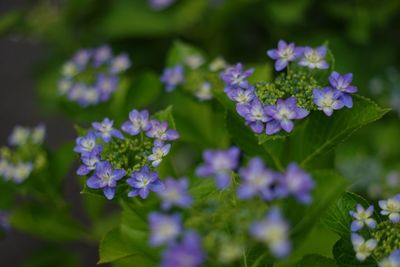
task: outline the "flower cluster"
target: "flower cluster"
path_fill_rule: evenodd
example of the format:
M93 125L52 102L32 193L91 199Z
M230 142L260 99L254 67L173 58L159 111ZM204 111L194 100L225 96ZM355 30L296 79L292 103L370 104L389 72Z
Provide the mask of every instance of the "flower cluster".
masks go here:
M182 62L171 67L165 68L161 78L162 83L165 85L165 89L168 93L174 90L179 86L180 86L201 101L209 100L213 98L212 90L215 82L217 80L216 73L227 66L223 58L218 57L208 64L205 64L205 59L199 54L191 54L185 58Z
M351 108L353 103L351 94L357 93L357 88L351 85L352 79L352 73L342 75L334 71L329 76L329 86L321 89L323 81L316 69L326 70L329 66L326 59L327 51L326 47L322 46L314 49L310 47L296 47L294 43L289 44L281 40L278 44L278 49L267 50L267 55L275 61L275 70L279 72L287 68L287 73L282 73L272 82L261 81L251 84L248 79L253 73L253 69L244 70L243 65L239 63L223 71L220 77L225 83L225 92L229 98L236 103L236 109L238 114L245 119L246 124L251 128L254 133L259 134L264 132L268 135L276 134L282 130L288 133L292 132L295 120L300 120L308 116L311 110L322 110L327 116L331 116L334 110L338 110L344 107ZM289 64L298 63L293 68L289 68ZM309 70L304 70L306 66Z
M9 137L9 144L13 149L6 147L2 147L0 150L0 176L7 181L12 181L16 183L21 183L27 179L31 174L35 170L41 169L46 163L46 158L44 150L41 146L44 140L46 130L44 125L41 124L36 127L31 129L26 127L16 126Z
M267 168L262 160L256 157L250 160L247 167L239 168L239 160L240 152L238 148L234 147L225 150L206 150L203 154L204 163L196 169L196 174L201 177L213 176L216 180L216 184L219 189L224 189L228 190L232 182L233 172L239 169L238 172L240 179L236 192L236 197L241 200L245 200L258 197L265 201L273 201L271 200L292 196L298 201L306 204L311 202L311 198L310 191L314 188L315 184L310 175L303 171L294 163L290 164L287 170L283 173L276 172ZM290 251L291 244L288 239L288 234L289 228L278 209L271 209L264 220L252 224L250 228L250 233L255 239L265 243L276 257L285 257Z
M129 114L129 120L122 124L121 129L125 135L119 130L114 127L114 122L106 117L102 122L93 122L92 127L85 136L81 136L76 139L76 144L74 151L80 154L82 165L77 169L77 174L83 176L89 176L87 183L88 188L95 189L102 189L107 199L112 199L115 194L118 181L128 176L126 182L131 188L127 195L130 197L139 196L144 199L148 197L150 191L159 192L164 189L157 172L151 169L159 165L164 157L169 153L170 147L166 142L172 141L178 139L179 135L176 130L168 129L168 122L161 122L155 119L150 118L148 111L132 110Z
M379 205L381 209L380 214L388 217L389 221L383 221L378 224L374 217L374 208L371 204L366 210L362 205L357 204L355 211L350 211L350 215L355 219L351 224L350 229L352 233L351 238L356 257L359 261L365 261L372 253L375 259L380 259L379 266L399 266L397 265L389 265L393 263L400 263L400 258L398 252L400 237L398 229L400 220L400 194L386 200L379 201ZM371 234L371 238L367 240L359 233L354 233L360 231L365 227L369 228Z
M119 81L119 74L123 72L129 68L131 64L130 60L127 54L123 53L116 56L113 56L110 46L105 45L100 47L91 49L84 49L80 50L67 62L63 66L60 78L58 84L58 90L60 95L65 95L71 101L76 102L83 107L95 105L101 102L105 102L109 100L113 92L117 89Z

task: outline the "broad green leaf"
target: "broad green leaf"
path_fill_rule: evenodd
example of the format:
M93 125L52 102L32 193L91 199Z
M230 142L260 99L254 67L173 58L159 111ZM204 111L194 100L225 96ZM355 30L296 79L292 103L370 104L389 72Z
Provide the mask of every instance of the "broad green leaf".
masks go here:
M356 209L356 204L361 204L365 208L369 207L370 205L367 200L366 200L360 196L350 192L346 192L331 206L325 215L322 220L325 225L331 230L335 232L341 236L345 238L349 238L350 232L350 225L353 220L349 213L351 211ZM379 222L381 220L377 212L374 212L374 218Z
M352 245L350 239L341 239L334 245L333 250L333 254L338 266L343 267L377 267L377 264L375 260L370 257L363 261L362 262L356 259L355 256L354 250Z
M295 267L337 267L337 266L336 262L332 259L316 254L310 254L312 255L308 255L304 256L302 260L295 265Z
M125 241L122 237L119 227L114 229L107 233L100 243L99 251L100 257L98 264L111 262L127 257L134 255L136 253Z
M137 266L150 267L154 267L158 266L158 264L152 261L151 261L144 257L139 254L137 254L126 258L124 258L112 263L112 266L115 267L128 267Z

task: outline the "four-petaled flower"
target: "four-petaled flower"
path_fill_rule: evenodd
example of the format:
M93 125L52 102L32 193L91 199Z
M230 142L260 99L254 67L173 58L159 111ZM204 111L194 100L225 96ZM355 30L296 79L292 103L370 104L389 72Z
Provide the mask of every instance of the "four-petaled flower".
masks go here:
M276 105L270 106L266 106L265 110L267 115L273 119L267 123L266 132L269 136L278 132L282 129L290 133L293 129L294 125L292 120L296 120L305 118L309 113L306 109L297 107L297 101L295 97L291 97L285 100L278 99Z
M96 165L100 160L100 156L98 151L96 150L91 151L93 152L83 154L81 157L82 162L83 164L78 168L77 173L78 175L82 176L86 175L92 171L96 169Z
M371 217L373 214L374 208L372 205L370 206L365 210L362 205L358 204L357 203L356 210L357 211L350 211L350 215L356 220L352 222L351 227L351 231L356 232L354 231L359 231L364 225L372 229L376 228L376 221L372 218Z
M264 131L265 127L265 123L271 119L267 116L266 109L258 99L254 99L251 103L246 104L238 105L236 107L237 112L244 118L245 118L246 122L255 133L261 133Z
M303 56L299 62L298 64L302 66L306 66L311 69L326 69L330 66L329 65L324 59L327 53L327 50L325 46L321 46L315 49L314 49L310 47L305 47L303 51Z
M237 191L237 194L240 199L247 199L252 197L256 195L260 195L264 199L269 200L273 199L274 195L272 187L273 184L276 180L276 174L270 170L266 168L263 161L259 158L253 158L249 163L248 167L240 169L239 175L242 180L242 182Z
M110 163L106 161L101 161L96 164L96 169L94 175L90 177L87 181L87 186L92 189L103 189L104 194L107 199L113 199L115 194L117 181L124 177L126 173L126 171L122 169L115 169L114 171Z
M294 61L301 56L303 52L303 48L299 47L295 47L295 43L291 43L287 44L285 41L281 40L278 43L278 48L276 49L272 49L267 51L267 55L271 58L275 60L276 60L275 65L275 71L279 71L283 70L287 66L289 62Z
M198 234L194 232L186 232L182 239L179 243L174 243L169 246L164 253L162 258L161 267L198 267L202 266L203 262L205 261L205 257L203 249L201 244L201 240Z
M78 137L76 140L76 146L74 147L74 151L81 154L89 153L93 151L95 149L101 150L102 147L101 146L96 144L96 135L93 131L89 131L87 135L85 136Z
M121 54L112 59L111 63L110 72L114 74L116 74L122 72L126 70L131 66L131 62L128 55L126 53L122 53L124 54Z
M360 261L363 261L371 255L372 251L376 248L378 242L374 239L370 239L366 241L365 240L362 236L353 233L351 236L351 240L354 250L356 254L356 258Z
M179 138L179 135L177 131L173 129L168 129L168 123L166 122L160 122L156 120L153 120L149 122L151 126L150 129L145 133L148 137L157 139L163 141L171 141L175 140Z
M386 200L380 200L378 203L381 209L382 209L380 213L383 215L389 215L389 219L394 223L399 223L400 221L400 194L397 194L397 195L393 197Z
M285 173L283 174L281 182L282 183L278 190L278 194L281 196L289 195L293 195L299 202L307 204L311 202L312 198L311 197L310 192L315 186L314 182L310 175L301 169L299 167L296 163L291 163L288 167Z
M174 206L178 207L183 208L189 207L192 203L193 199L187 192L188 188L188 182L187 178L182 178L178 180L168 177L164 182L165 188L163 191L159 192L159 196L162 200L162 208L167 210Z
M127 179L127 183L132 186L132 190L128 194L129 197L134 197L139 195L141 198L146 199L151 191L155 192L159 192L164 190L164 186L160 180L157 172L151 171L149 169L146 165L140 171L136 171L131 174L131 178Z
M331 116L332 115L334 110L338 110L344 107L344 104L342 98L342 93L330 87L326 87L320 90L318 89L313 89L313 99L314 103L318 106L318 109L323 111L327 116Z
M247 89L250 85L247 79L249 77L253 74L254 70L252 69L244 70L242 65L243 64L239 63L235 65L237 66L231 67L226 70L221 74L221 78L228 86L229 87Z
M169 243L174 242L182 230L181 219L179 215L171 215L171 216L156 212L153 212L149 214L150 233L151 232L150 240L149 242L151 246L158 246Z
M226 87L225 90L226 93L229 98L239 104L245 104L249 103L254 99L258 99L255 94L255 90L254 87L250 87L246 89L240 88L238 88Z
M289 235L289 225L282 217L280 210L276 208L269 211L266 217L262 220L252 224L250 230L250 234L256 239L266 244L270 249L273 255L279 258L287 256L290 252L291 248L291 244L288 239Z
M97 136L102 138L104 142L108 143L111 139L113 136L119 139L125 139L120 131L113 128L113 121L108 119L109 118L105 118L102 122L95 122L91 124L96 131Z
M221 190L229 186L231 182L231 172L238 167L239 155L240 155L240 151L237 147L233 147L227 150L206 150L203 154L204 164L200 166L196 169L196 174L201 177L215 176L217 185Z
M151 125L149 121L149 114L147 110L140 111L136 110L132 110L129 114L129 121L124 122L121 128L123 131L133 136L137 135L138 134L142 131L144 132L148 131L151 127Z
M163 82L164 83L166 87L166 91L169 92L173 91L177 86L183 83L184 79L184 70L182 65L177 65L175 66L170 68L166 68L163 73L161 77L161 82Z
M352 79L353 78L352 73L349 73L342 75L334 71L333 71L329 77L329 80L331 87L337 90L341 93L342 100L345 106L352 109L353 103L351 95L351 94L355 93L358 91L357 87L351 85Z
M116 76L112 76L101 74L99 74L96 79L95 88L97 88L97 91L92 91L97 93L98 97L101 101L105 101L109 99L111 95L117 88L118 83L118 79Z
M161 141L160 140L156 140L152 149L152 154L148 156L148 160L152 161L152 165L153 167L157 167L161 162L164 157L169 153L171 146L170 144L165 144Z
M379 262L379 267L399 267L400 265L400 249L396 249L398 250L393 251L390 255Z

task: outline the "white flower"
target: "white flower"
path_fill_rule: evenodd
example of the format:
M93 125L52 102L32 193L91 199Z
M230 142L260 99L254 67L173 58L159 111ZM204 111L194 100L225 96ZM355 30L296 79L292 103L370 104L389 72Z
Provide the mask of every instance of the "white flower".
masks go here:
M356 257L359 261L363 261L371 255L372 251L376 248L378 242L374 239L370 239L366 241L363 237L357 234L352 234L351 237L352 244L355 252L356 253Z

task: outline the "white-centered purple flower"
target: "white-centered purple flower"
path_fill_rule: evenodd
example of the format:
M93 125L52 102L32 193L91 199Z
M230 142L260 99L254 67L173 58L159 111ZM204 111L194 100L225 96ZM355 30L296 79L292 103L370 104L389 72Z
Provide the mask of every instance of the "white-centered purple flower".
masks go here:
M101 151L102 146L96 144L96 135L93 131L89 131L87 135L85 136L78 137L76 140L76 146L74 147L74 151L81 154L89 153L93 151L95 149L99 149L97 150Z
M211 176L215 177L216 181L217 187L221 189L227 188L231 183L231 172L237 168L239 163L240 150L236 147L233 147L227 150L208 150L204 151L203 156L204 163L196 169L196 175L200 177L207 177Z
M125 53L123 53L115 57L111 60L110 67L110 72L114 74L117 74L126 70L131 66L131 62L128 55Z
M84 68L90 59L92 55L93 52L89 49L82 49L75 53L75 54L73 57L73 62L77 65L80 70Z
M161 267L201 267L205 260L205 255L202 246L200 237L197 233L193 232L186 232L180 242L171 244L165 251L162 257Z
M148 167L144 166L140 171L136 171L131 174L131 178L127 179L127 183L133 188L128 194L129 198L130 197L140 196L142 199L146 199L151 191L156 192L161 192L165 188L163 184L160 180L157 172L153 171L150 171Z
M292 195L294 197L300 202L306 204L310 203L312 199L311 195L311 191L315 186L314 180L312 179L310 175L303 170L295 163L291 163L288 167L286 171L283 175L280 180L281 184L277 190L277 194L280 196Z
M114 75L108 75L98 74L95 86L99 95L99 100L104 101L108 100L113 92L117 89L118 83L118 77Z
M249 88L245 89L241 88L227 87L225 89L226 95L227 93L228 98L238 103L239 104L247 104L256 99L258 99L255 93L255 91L254 87L250 86Z
M81 160L83 164L79 166L78 170L77 171L77 175L84 176L88 174L96 169L96 165L99 161L100 163L100 158L99 151L96 150L96 149L91 152L87 153L86 153L81 156Z
M243 66L240 62L234 66L227 69L221 74L221 79L225 82L228 87L239 88L245 89L249 88L250 84L247 79L253 74L254 70L255 69L252 69L244 70Z
M356 258L360 261L363 261L371 255L372 251L376 248L378 242L374 239L370 239L366 241L363 237L357 234L353 233L351 236L351 240L354 250L356 254Z
M148 131L151 127L151 125L149 121L149 114L147 110L137 111L139 110L132 110L129 114L129 121L124 122L121 128L123 131L133 136L134 136L140 133L140 132L144 132Z
M153 167L157 167L162 161L163 158L169 153L171 146L170 144L165 144L161 141L160 140L156 140L154 143L152 150L152 154L148 156L148 160L152 161L152 165Z
M344 103L342 99L342 93L339 91L330 87L326 87L320 90L316 89L313 90L313 101L318 107L318 109L323 111L327 116L331 116L332 115L334 110L338 110L344 107Z
M381 209L381 214L389 217L390 220L394 223L399 223L400 221L400 194L397 194L397 195L393 197L386 200L380 200L378 203Z
M163 73L161 77L161 82L165 84L165 88L167 92L169 92L173 91L176 87L184 82L184 69L182 65L177 65L175 66L170 68L166 68Z
M376 223L375 219L371 218L373 215L374 208L371 204L366 210L362 205L358 204L357 203L356 210L357 211L350 211L350 215L355 219L352 223L351 226L351 231L354 232L361 230L364 226L366 226L371 229L377 228L376 227Z
M165 189L158 194L162 201L162 207L165 211L173 207L186 208L192 204L193 200L191 196L189 195L188 190L189 184L187 178L183 178L176 180L171 177L167 177L165 181L164 180Z
M150 245L154 247L174 242L180 234L182 230L181 221L181 217L178 215L168 215L156 212L153 212L149 214L148 220L149 218L149 223L151 235L149 241Z
M291 97L285 100L278 99L276 105L266 106L265 110L267 115L273 119L267 123L266 128L266 132L269 136L278 132L282 129L288 133L292 131L294 126L293 120L299 120L304 118L310 113L305 109L297 106L297 101L295 97Z
M176 0L149 0L149 3L152 9L159 11L167 8L172 5L175 1Z
M291 250L291 244L289 240L289 226L282 216L280 210L276 208L272 208L268 213L266 217L262 220L255 223L251 225L250 232L252 237L266 244L269 248L274 256L280 258L287 256Z
M162 122L155 120L153 120L149 122L151 126L150 128L146 133L147 136L151 138L157 139L163 141L171 141L175 140L179 138L179 134L176 130L172 129L168 129L168 123L166 122Z
M393 251L389 256L383 259L378 263L379 267L399 267L400 265L400 249L396 249L398 250Z
M276 60L275 65L275 69L276 71L280 71L287 67L288 63L294 61L301 56L303 52L303 48L299 47L296 47L294 43L289 43L288 45L285 41L281 40L278 43L278 48L276 49L272 49L267 51L267 55L274 60Z
M193 54L195 55L190 55L186 57L184 61L186 65L190 67L190 68L194 70L199 68L200 66L204 64L205 60L204 60L203 56L202 56L198 54Z
M125 175L126 171L122 169L113 169L110 163L106 161L99 161L96 165L96 169L94 174L86 182L88 187L92 189L102 189L104 194L106 198L110 200L114 198L115 193L118 180L122 179Z
M104 142L108 143L111 139L113 137L115 137L119 139L124 139L124 138L121 132L113 127L113 125L114 121L107 118L106 118L101 122L94 122L92 123L92 127L97 131L95 132L97 136L102 138Z
M105 63L110 61L112 58L112 52L110 46L106 45L104 45L96 49L95 50L93 55L94 61L94 66L97 67L98 67Z
M201 101L209 100L213 98L211 87L211 83L207 82L203 82L200 86L199 89L193 94Z
M26 127L19 126L15 126L13 129L13 130L9 137L8 142L11 146L20 146L24 145L28 142L30 134L30 130Z
M254 99L253 101L247 104L237 104L236 107L237 112L246 120L246 122L255 133L261 133L264 131L265 127L265 123L272 119L266 114L266 109L263 105L258 99Z
M331 87L341 92L342 98L342 100L345 106L352 109L353 103L351 94L353 94L357 92L358 91L357 87L351 85L351 84L353 77L352 73L349 73L342 75L335 71L333 71L329 77L329 81L331 85Z
M299 62L298 64L302 66L305 66L311 69L327 69L329 66L325 59L326 53L327 55L327 50L325 46L321 46L319 47L314 49L310 47L305 47L303 51L303 56Z
M240 199L248 199L257 195L261 197L266 200L271 200L274 198L274 194L272 186L276 181L276 174L272 171L266 168L263 161L259 158L253 158L249 163L248 167L240 169L239 175L242 181L237 191L237 194Z

